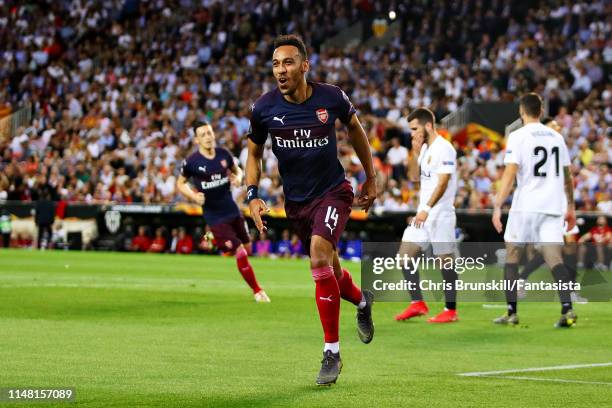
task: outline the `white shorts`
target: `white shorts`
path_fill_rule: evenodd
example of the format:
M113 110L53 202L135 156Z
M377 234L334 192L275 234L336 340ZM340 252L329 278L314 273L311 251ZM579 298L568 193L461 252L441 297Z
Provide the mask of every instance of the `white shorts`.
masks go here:
M455 233L456 221L456 215L454 213L441 217L428 217L422 228L417 228L412 224L408 226L403 233L402 242L407 242L414 243L420 246L423 251L427 250L431 243L434 255L442 255L454 253L456 248L456 237Z
M541 213L529 212L516 212L510 211L505 230L504 238L505 242L515 243L519 244L524 243L558 243L562 244L564 241L564 217L560 215L550 215Z

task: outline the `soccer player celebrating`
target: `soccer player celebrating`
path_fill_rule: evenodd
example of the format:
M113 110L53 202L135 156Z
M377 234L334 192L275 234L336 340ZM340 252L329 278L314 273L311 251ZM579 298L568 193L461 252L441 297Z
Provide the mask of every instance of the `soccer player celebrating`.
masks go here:
M340 297L357 305L357 327L360 340L367 344L373 339L374 329L371 316L373 294L355 285L349 272L341 268L337 249L337 245L351 211L354 195L337 156L337 144L334 125L337 118L347 126L350 139L366 173L367 179L364 183L357 204L368 210L376 196L375 175L368 140L349 98L340 88L332 85L307 81L306 75L310 68L305 45L299 36L287 35L276 38L272 59L273 73L279 87L261 96L252 107L251 128L248 136L247 183L247 197L251 214L260 233L266 229L261 217L268 209L264 201L258 198L258 185L260 178L264 145L269 135L272 140L272 149L277 158L286 201L285 210L310 257L311 272L315 282L315 298L324 333L324 348L322 366L317 379L317 385L329 385L336 382L342 366L339 351L339 330Z
M212 126L205 122L196 122L193 127L195 141L199 149L193 153L183 162L180 176L177 181L177 190L187 198L203 207L204 218L211 230L220 249L225 252L235 255L238 269L244 279L253 291L256 302L270 303L269 297L259 285L247 255L251 252L251 244L246 223L231 195L230 184L240 185L242 181L242 171L228 151L222 148L215 147L215 136ZM188 181L196 188L197 192L193 190Z
M456 218L454 206L454 200L456 192L456 151L450 142L436 132L434 114L428 108L418 108L407 117L413 142L413 149L409 163L409 178L418 183L420 169L420 190L419 205L416 216L404 231L400 252L401 256L414 257L432 245L433 254L441 260L443 278L451 287L445 290L445 310L428 321L432 323L448 323L457 321L455 283L458 276L452 267L445 267L453 264L453 254L456 246L455 233ZM419 286L420 280L418 270L405 269L403 272L406 279L414 284L414 289L410 291L412 302L405 311L396 316L396 320L400 321L427 314L429 309L424 301Z
M565 284L570 282L569 273L563 262L562 254L564 215L568 231L573 229L576 223L572 180L569 154L562 136L551 128L540 123L542 112L542 98L533 92L520 97L519 114L525 126L509 134L504 161L506 167L502 176L498 194L495 200L492 222L498 233L502 233L501 207L511 192L515 179L517 183L508 218L504 238L506 245L506 263L504 269L504 279L512 283L518 279L518 263L525 244L539 244L540 250L556 281ZM562 306L560 320L556 323L556 327L570 327L575 324L577 317L572 309L570 291L561 286L559 293ZM498 324L518 324L517 303L517 290L506 290L508 313L493 321Z

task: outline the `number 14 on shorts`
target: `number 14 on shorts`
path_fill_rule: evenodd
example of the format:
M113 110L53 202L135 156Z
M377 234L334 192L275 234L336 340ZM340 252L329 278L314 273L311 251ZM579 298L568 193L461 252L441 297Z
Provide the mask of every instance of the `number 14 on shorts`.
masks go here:
M326 215L325 220L325 224L327 228L329 228L331 234L333 235L333 232L337 225L338 221L338 215L336 207L328 206Z

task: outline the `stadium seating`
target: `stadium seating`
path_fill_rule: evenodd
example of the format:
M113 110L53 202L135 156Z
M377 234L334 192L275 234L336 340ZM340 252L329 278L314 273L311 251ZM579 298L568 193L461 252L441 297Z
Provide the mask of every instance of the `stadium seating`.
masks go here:
M299 12L287 9L288 1L271 8L247 2L225 8L221 2L181 2L181 9L172 9L169 1L144 2L135 8L130 1L115 9L112 1L95 6L93 2L42 2L28 6L10 0L0 11L0 80L8 85L0 88L0 98L17 108L31 102L34 122L8 139L0 140L0 199L35 200L42 185L51 185L57 199L95 203L173 202L178 199L174 184L178 169L175 164L193 148L188 125L196 118L207 118L214 124L220 145L227 147L245 164L249 108L256 96L274 87L269 66L273 36L282 32L299 32L310 45L311 79L336 83L345 89L358 109L376 155L380 195L375 208L377 212L414 210L416 201L411 184L391 169L388 152L395 137L410 147L405 114L417 105L430 105L440 119L469 99L476 101L512 100L524 91L537 90L549 100L549 114L557 119L569 146L575 167L577 209L610 211L612 186L610 132L612 116L612 88L609 79L612 56L611 25L602 15L604 2L534 6L535 2L494 2L496 9L480 10L482 2L422 2L409 10L399 9L397 36L384 46L367 49L340 49L325 47L325 40L361 19L364 11L347 1L333 3L335 19L327 17L331 2L316 1ZM456 208L491 208L504 146L481 137L460 146L460 182ZM283 205L282 190L274 159L268 149L261 191L271 206ZM340 155L353 185L363 182L364 174L347 143L345 131L338 129ZM244 197L244 189L234 192L239 201Z

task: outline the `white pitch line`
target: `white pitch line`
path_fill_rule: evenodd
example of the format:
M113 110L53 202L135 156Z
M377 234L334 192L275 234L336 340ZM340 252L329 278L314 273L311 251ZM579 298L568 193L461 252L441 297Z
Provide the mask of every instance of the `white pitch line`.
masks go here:
M599 367L612 366L612 362L605 363L599 363L589 364L573 365L555 366L543 367L539 367L519 369L501 370L497 371L477 372L460 373L456 374L460 376L472 377L487 376L503 374L528 372L549 371L562 370L584 368Z
M579 380L558 379L552 378L525 377L523 376L512 376L490 375L483 375L478 377L489 378L511 379L520 380L547 381L552 382L573 383L588 384L603 385L607 385L612 386L612 382L589 381Z

